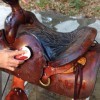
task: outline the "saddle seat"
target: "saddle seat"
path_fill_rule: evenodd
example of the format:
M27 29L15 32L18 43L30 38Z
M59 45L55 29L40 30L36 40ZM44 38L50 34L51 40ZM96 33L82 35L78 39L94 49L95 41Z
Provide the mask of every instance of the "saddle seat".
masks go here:
M19 30L21 31L17 33L23 32L26 33L30 34L30 33L34 35L38 40L42 47L44 52L44 54L46 58L49 62L49 65L54 66L61 66L70 62L76 59L85 53L92 44L93 43L96 36L97 31L93 28L89 27L85 27L79 28L76 30L72 32L66 33L57 32L47 28L47 27L44 26L40 27L42 26L37 27L29 26L30 27L26 26L27 27L23 26Z

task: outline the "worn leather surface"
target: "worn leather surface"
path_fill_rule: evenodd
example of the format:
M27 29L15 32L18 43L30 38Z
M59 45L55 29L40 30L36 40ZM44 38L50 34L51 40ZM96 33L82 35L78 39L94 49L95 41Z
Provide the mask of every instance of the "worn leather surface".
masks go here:
M5 71L23 79L24 80L43 87L53 92L63 95L67 95L68 96L73 97L74 81L75 76L72 72L72 74L59 74L51 76L50 79L51 79L50 86L46 87L44 87L39 83L39 81L42 76L44 67L46 66L46 60L43 54L43 52L41 46L38 41L35 37L29 34L23 34L22 32L14 44L12 49L18 49L23 46L29 46L31 49L33 53L32 57L23 64L18 67L14 72L9 72L11 71L3 70ZM100 46L99 44L94 47L92 47L90 51L89 49L88 52L84 55L81 56L85 56L87 58L87 62L85 68L84 66L83 75L83 86L80 96L80 98L84 97L84 98L89 96L92 92L94 88L96 79L96 75L100 64ZM2 39L0 43L2 43L4 49L5 45L5 44L3 40ZM72 62L68 63L70 64L74 63ZM91 86L90 84L91 82Z

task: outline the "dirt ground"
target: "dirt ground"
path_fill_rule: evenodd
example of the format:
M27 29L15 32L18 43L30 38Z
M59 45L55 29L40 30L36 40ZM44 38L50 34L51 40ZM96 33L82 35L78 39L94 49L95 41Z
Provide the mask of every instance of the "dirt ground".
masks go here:
M30 2L27 4L25 4L21 2L21 0L20 1L22 7L28 10L32 10L35 9L40 11L43 10L41 11L46 10L53 10L57 12L58 12L71 16L80 16L78 15L89 17L93 17L100 18L100 0L27 0ZM2 2L1 0L0 2Z
M40 0L42 2L37 3L37 1L40 1L38 0L28 0L30 1L28 5L26 4L21 3L23 4L21 5L27 9L34 9L34 8L38 10L43 10L41 11L46 10L54 10L56 11L64 14L74 16L72 15L76 16L74 15L80 15L88 17L95 17L100 18L100 0L50 0L48 1L50 2L46 2L49 0Z

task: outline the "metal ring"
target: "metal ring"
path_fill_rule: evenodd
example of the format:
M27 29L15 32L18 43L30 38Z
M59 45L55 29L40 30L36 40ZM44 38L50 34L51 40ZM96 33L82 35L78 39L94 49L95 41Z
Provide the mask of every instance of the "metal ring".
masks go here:
M39 79L40 84L46 87L50 85L50 78L48 78L48 80L47 84L45 84L40 80Z

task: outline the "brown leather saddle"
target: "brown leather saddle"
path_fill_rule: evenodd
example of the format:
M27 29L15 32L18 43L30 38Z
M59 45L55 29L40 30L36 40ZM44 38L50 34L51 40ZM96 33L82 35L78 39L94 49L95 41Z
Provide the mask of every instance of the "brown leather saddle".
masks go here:
M100 44L94 43L94 42L97 32L94 28L86 27L81 28L69 33L64 33L56 32L48 28L39 22L35 16L34 18L35 15L25 11L20 8L23 12L25 16L24 15L24 19L28 19L30 15L31 17L31 23L27 21L27 22L22 21L22 23L18 24L17 29L16 25L12 28L15 29L15 27L17 30L16 35L14 35L14 29L12 35L12 37L9 37L9 31L4 30L8 28L6 26L5 29L1 31L0 44L0 49L7 48L9 48L13 50L18 49L19 49L24 46L28 47L30 50L32 54L30 58L21 65L13 72L3 69L2 70L12 74L20 78L33 84L35 84L47 89L53 92L71 97L74 97L74 99L83 98L90 96L93 91L95 84L97 71L100 65ZM17 18L21 18L21 15L14 12L12 13L16 13L13 15L20 16ZM13 24L6 23L5 25L8 26ZM18 19L16 18L15 22L18 22L19 19ZM13 42L9 40L11 40L12 38ZM19 6L18 4L17 9ZM8 22L11 23L13 22Z
M99 45L95 44L94 42L96 35L97 31L94 28L86 27L81 28L69 33L60 33L53 31L49 29L44 26L40 27L42 26L35 27L31 26L28 27L27 25L21 27L21 33L20 32L20 28L18 32L19 34L23 33L24 34L32 34L34 38L35 37L42 49L42 53L45 58L46 62L47 63L43 65L44 69L41 77L39 81L40 84L47 89L60 94L62 95L66 95L72 97L74 97L74 99L80 98L84 98L88 97L89 95L87 96L86 91L88 91L88 93L91 93L93 91L93 87L91 87L91 89L87 90L85 90L87 86L88 89L89 83L87 79L90 77L86 75L94 73L91 73L92 68L95 68L95 66L99 66L100 65L96 65L94 66L91 64L96 63L100 64L98 63L100 62L95 60L98 59L100 60L100 56L96 57L95 55L99 54L98 49L99 49ZM96 59L92 59L92 58L94 55ZM59 82L63 83L59 86L59 84L58 86ZM68 88L64 91L63 91L65 87ZM95 73L91 76L94 77ZM94 50L96 50L95 53L93 53ZM86 72L86 68L88 73L88 74ZM93 85L95 81L91 84ZM61 88L60 86L62 86L63 87ZM97 51L97 54L94 54L96 53ZM93 62L90 61L94 60L93 61ZM90 68L87 67L91 66L90 67ZM57 86L56 87L56 88L53 87ZM33 53L34 55L34 50ZM96 49L94 49L95 47ZM60 90L62 89L62 91ZM68 92L69 90L69 94ZM93 51L92 50L93 48Z

